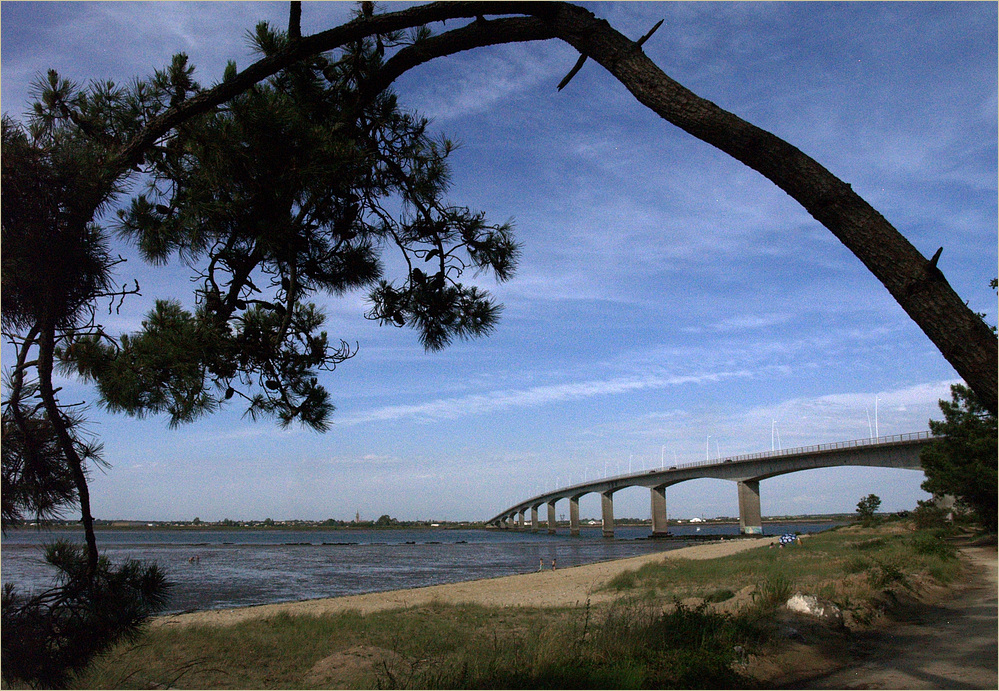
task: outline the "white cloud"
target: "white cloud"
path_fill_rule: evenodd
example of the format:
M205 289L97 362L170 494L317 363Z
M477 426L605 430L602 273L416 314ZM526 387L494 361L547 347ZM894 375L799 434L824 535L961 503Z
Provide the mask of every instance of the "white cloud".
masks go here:
M555 77L559 69L551 59L552 49L546 46L518 45L514 46L498 46L477 51L473 55L459 54L420 68L400 78L398 89L407 91L405 107L414 109L438 123L487 112L502 103L532 90L539 84ZM431 73L434 79L427 79L427 73Z
M950 387L957 379L922 383L887 391L862 391L786 399L775 403L744 408L697 410L654 412L624 422L608 425L611 435L632 435L639 440L662 439L666 431L679 430L681 453L704 453L704 435L710 433L714 439L720 439L725 454L753 453L768 449L771 441L786 448L866 438L877 428L881 436L924 431L931 416L939 419L938 400L950 398ZM700 438L691 440L689 430L699 430Z
M767 314L747 314L730 317L706 326L708 330L719 332L738 331L750 329L757 329L770 327L785 323L791 319L791 315L786 313L771 313Z
M663 439L692 460L703 459L706 434L730 454L768 449L774 419L785 447L863 437L877 414L882 434L923 430L955 375L940 355L847 249L781 191L754 172L653 115L598 65L589 62L568 90L556 94L553 87L577 57L573 49L555 41L471 52L422 66L396 84L401 104L437 117L441 130L465 144L454 157L454 202L484 210L493 221L513 214L526 248L518 277L492 290L508 309L492 337L426 355L411 329L385 329L365 320L364 291L326 301L330 334L361 343L361 355L323 378L340 409L330 435L281 432L268 420L251 425L236 406L182 430L167 431L163 418L141 421L95 413L114 469L95 478L107 502L106 515L160 515L228 513L353 516L358 504L368 515L426 516L444 503L420 491L386 491L385 482L404 488L407 474L436 477L437 488L454 496L463 517L482 517L481 507L529 491L534 485L617 462L660 462ZM673 78L739 115L788 139L858 189L927 256L943 244L942 270L975 310L995 313L994 295L985 287L995 268L995 116L995 6L984 4L696 4L609 3L593 9L633 39L665 15L667 21L643 49ZM216 78L227 58L249 63L245 34L260 17L286 22L287 5L208 3L3 3L4 40L4 111L19 112L25 76L53 66L78 79L113 76L119 83L163 65L175 50L189 50L203 83ZM187 271L153 275L129 263L149 297L190 297ZM823 509L829 491L855 506L855 483L827 487L824 481L786 494L813 497L802 508ZM327 28L352 9L348 3L310 3L303 7L308 30ZM282 498L269 491L302 474L301 456L317 459L312 490ZM718 509L705 509L714 490L693 495L688 511L735 513L734 492L725 487ZM111 326L132 329L145 310L136 299ZM62 380L65 401L93 400L93 389ZM129 463L144 463L149 482L121 482ZM189 490L239 478L251 478L227 493ZM635 494L635 516L647 510L648 496Z
M655 375L633 378L619 378L540 386L517 390L501 390L455 398L441 399L413 405L388 406L344 419L340 424L349 425L405 419L424 421L452 419L512 408L528 408L601 396L625 394L641 390L658 389L710 381L714 382L735 377L746 377L748 373L743 371L704 374L667 376Z

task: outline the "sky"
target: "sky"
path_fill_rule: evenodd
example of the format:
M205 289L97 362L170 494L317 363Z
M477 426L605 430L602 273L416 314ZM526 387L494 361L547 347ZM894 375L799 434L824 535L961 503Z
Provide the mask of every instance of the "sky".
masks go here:
M374 519L384 514L403 520L483 520L539 492L609 474L761 451L894 434L925 430L958 375L861 262L790 198L759 174L658 118L591 60L561 93L554 88L578 58L571 46L552 41L475 50L420 66L395 82L401 106L432 118L432 129L462 143L452 158L451 202L483 211L494 222L513 220L523 253L515 278L502 285L483 275L478 279L505 307L494 334L426 354L413 331L367 322L365 294L321 299L330 336L358 344L359 354L322 378L338 406L327 434L246 419L237 406L173 430L161 416L139 420L102 411L90 386L66 379L61 400L90 403L90 429L103 440L109 468L92 471L94 516L135 520ZM992 3L586 3L632 39L666 19L643 49L668 75L701 96L792 143L850 184L927 257L943 246L938 266L969 306L996 324L996 294L987 285L997 272L997 5ZM218 82L228 59L243 68L253 60L245 34L260 20L286 24L286 3L1 3L0 106L17 118L29 108L32 82L51 67L77 81L146 77L178 51L188 52L203 86ZM766 480L760 487L763 516L854 511L860 498L875 492L888 512L909 509L925 497L920 471L848 468L805 471ZM102 321L120 333L135 329L156 297L192 301L186 268L145 266L133 248L122 244L121 280L139 279L143 295ZM698 479L668 488L667 505L672 518L738 516L735 483ZM304 3L303 32L312 33L349 20L348 3ZM649 491L635 487L615 494L616 516L648 518ZM600 516L598 494L581 499L582 517Z

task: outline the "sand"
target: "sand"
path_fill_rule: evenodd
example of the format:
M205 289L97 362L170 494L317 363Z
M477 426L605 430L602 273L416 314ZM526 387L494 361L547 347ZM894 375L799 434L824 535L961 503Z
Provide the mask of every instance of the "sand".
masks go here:
M648 562L660 562L666 559L710 559L724 557L776 541L771 537L726 540L623 559L560 569L472 581L401 590L238 608L200 611L159 617L151 621L152 627L195 625L227 626L250 619L271 617L281 613L296 615L318 615L348 611L355 611L363 614L390 609L405 608L437 602L455 604L468 603L499 607L512 606L541 607L572 606L590 601L594 604L615 599L617 593L598 590L619 573L637 569Z

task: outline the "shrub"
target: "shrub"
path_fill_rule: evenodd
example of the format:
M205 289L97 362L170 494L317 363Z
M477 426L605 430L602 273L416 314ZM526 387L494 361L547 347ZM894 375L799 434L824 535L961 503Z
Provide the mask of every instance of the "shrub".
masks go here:
M664 613L649 626L644 636L647 646L658 654L652 662L651 688L748 688L749 679L735 671L731 666L738 658L735 646L763 638L766 634L747 620L709 610L704 603L692 609L677 601L672 609Z
M866 571L871 566L871 562L863 556L853 556L847 560L844 566L845 573L850 574L860 573Z
M915 527L919 530L934 529L942 529L948 526L947 518L947 510L937 505L932 501L921 500L917 502L917 508L911 513Z
M881 504L881 500L876 494L869 494L868 496L860 500L857 505L857 513L862 522L866 525L870 525L874 523L875 519L875 515Z
M100 558L96 574L87 576L87 561L83 546L57 541L46 549L46 561L59 570L59 586L32 596L20 594L12 584L5 584L2 599L2 674L7 683L23 683L48 688L65 686L71 674L82 670L93 658L119 641L133 639L139 634L141 625L165 604L170 585L156 565L146 566L132 560L115 567L104 557Z
M779 573L770 575L758 584L752 596L753 601L760 610L771 610L783 605L791 596L794 584L792 579L785 574Z
M957 558L957 553L955 548L944 540L938 535L928 532L918 532L910 539L910 543L914 551L918 554L936 557L944 561L952 560Z
M875 561L874 567L868 572L868 580L872 587L882 590L890 590L892 586L897 585L910 590L912 589L898 559L879 559Z
M879 550L888 546L888 540L884 537L878 537L856 543L855 543L854 547L859 550L863 551L872 550Z
M629 590L635 588L638 581L636 571L626 571L619 574L609 581L607 587L618 591L625 590Z

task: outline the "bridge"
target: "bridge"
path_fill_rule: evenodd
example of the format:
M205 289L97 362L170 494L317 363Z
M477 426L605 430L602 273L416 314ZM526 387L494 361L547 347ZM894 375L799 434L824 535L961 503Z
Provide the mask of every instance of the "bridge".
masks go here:
M857 466L920 469L919 457L921 449L933 440L931 432L923 432L848 441L737 456L724 459L673 465L659 469L614 476L564 487L538 495L506 509L485 523L509 530L511 525L524 530L526 513L530 510L532 531L538 531L538 509L547 503L547 528L549 535L556 532L556 502L569 499L570 535L579 536L579 498L590 493L601 494L603 536L614 537L613 493L624 488L638 486L649 487L651 494L652 535L657 536L667 535L666 488L685 481L703 478L714 478L735 481L737 488L741 534L762 534L761 506L759 489L760 481L783 474L812 469L842 466Z

